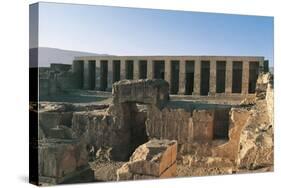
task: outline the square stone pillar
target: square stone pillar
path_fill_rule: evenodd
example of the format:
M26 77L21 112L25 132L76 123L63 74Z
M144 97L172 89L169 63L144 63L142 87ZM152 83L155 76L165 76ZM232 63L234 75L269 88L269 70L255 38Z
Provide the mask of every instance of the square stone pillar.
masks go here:
M101 76L100 72L101 66L101 61L102 60L98 59L96 61L96 69L99 68L99 71L96 70L96 90L100 90L101 82Z
M259 73L264 72L265 72L266 67L265 69L265 63L264 59L261 61L259 61Z
M243 61L242 78L242 94L248 94L249 86L249 61Z
M200 91L201 79L201 63L200 59L197 59L193 62L195 62L194 65L194 83L193 94L191 95L200 95Z
M108 59L108 66L107 81L107 87L108 89L112 89L112 86L113 82L112 84L113 80L113 60L112 59Z
M233 75L232 77L233 71L233 62L231 60L227 60L226 63L226 73L225 80L226 78L225 85L225 93L228 95L232 93L232 79Z
M147 78L149 79L153 79L154 75L154 71L153 60L151 59L147 59Z
M171 59L167 58L165 60L165 76L164 76L166 81L169 83L169 89L171 89Z
M140 77L140 71L139 60L138 59L134 59L133 62L134 66L133 64L134 72L133 70L134 73L133 78L134 80L138 80Z
M185 89L186 85L186 66L185 59L180 59L179 64L179 89L178 94L183 95L185 94L186 88Z
M212 60L214 59L210 60L210 72L209 87L209 95L214 96L216 93L216 60Z
M90 89L90 70L89 61L85 60L84 62L84 66L82 67L84 67L83 74L83 89L87 90Z
M125 66L126 68L125 59L123 58L121 59L120 60L120 80L124 80L126 77L126 70Z

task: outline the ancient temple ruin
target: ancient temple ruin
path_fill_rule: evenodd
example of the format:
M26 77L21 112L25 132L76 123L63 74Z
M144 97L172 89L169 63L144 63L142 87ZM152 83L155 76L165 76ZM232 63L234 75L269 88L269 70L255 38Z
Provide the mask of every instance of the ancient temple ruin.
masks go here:
M39 114L39 147L40 183L45 184L55 184L73 182L102 181L117 181L141 179L148 179L219 174L227 174L273 170L273 78L271 74L267 73L264 59L260 57L207 57L143 57L131 57L107 56L105 57L89 57L77 58L72 65L53 65L49 71L49 77L43 77L46 72L42 71L42 80L46 80L40 87L45 95L55 95L62 91L75 88L81 90L106 90L112 87L112 101L105 103L89 103L41 102L30 107L32 113ZM178 93L185 95L197 95L200 97L189 100L172 95ZM195 61L193 74L189 70L191 60ZM207 95L215 97L209 100L199 95ZM110 78L108 68L112 65L112 76ZM236 95L240 95L239 100L234 100ZM230 98L221 97L229 94ZM96 69L100 68L99 76ZM97 68L95 63L101 63ZM189 85L192 79L193 84Z
M173 95L200 96L244 96L255 93L256 81L259 73L264 72L268 72L268 61L261 56L169 56L86 56L84 57L76 57L72 65L52 64L49 70L52 71L48 77L45 73L48 69L41 69L41 78L40 82L41 94L53 94L63 89L79 89L103 91L111 91L113 84L119 80L158 79L166 80L169 84L169 93Z

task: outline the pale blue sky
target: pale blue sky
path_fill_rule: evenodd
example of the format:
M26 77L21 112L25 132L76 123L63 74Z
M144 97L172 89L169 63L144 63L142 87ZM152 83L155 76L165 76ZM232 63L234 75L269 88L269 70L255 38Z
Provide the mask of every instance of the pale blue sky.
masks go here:
M230 55L263 56L270 61L271 66L273 62L273 17L232 15L226 14L202 13L182 11L173 11L149 9L124 8L100 6L50 3L39 3L39 46L44 47L49 47L106 54L119 55Z

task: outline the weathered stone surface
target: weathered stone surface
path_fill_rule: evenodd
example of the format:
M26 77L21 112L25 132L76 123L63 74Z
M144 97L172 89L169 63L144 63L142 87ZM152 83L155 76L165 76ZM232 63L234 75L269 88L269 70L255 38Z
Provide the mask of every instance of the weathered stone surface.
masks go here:
M199 142L207 142L212 140L213 138L214 117L214 112L212 109L211 111L205 110L194 110L192 120L193 118L193 137L194 141Z
M261 73L258 78L257 80L256 87L256 91L255 96L256 94L256 100L261 100L266 98L267 92L268 87L273 87L273 75L269 73Z
M261 168L269 167L273 166L273 159L274 155L273 148L274 147L273 140L274 136L273 127L273 79L272 74L268 73L266 74L260 74L257 81L256 98L256 105L251 108L251 115L243 128L239 141L240 147L238 153L238 158L237 162L238 168L243 169L248 169L253 170Z
M160 178L167 178L176 177L177 175L177 165L175 161L171 166L164 171L160 176Z
M191 176L221 174L226 174L248 170L254 170L261 169L266 171L272 169L273 163L273 86L267 79L259 78L262 80L257 85L256 99L245 99L240 105L233 108L229 111L230 107L203 104L192 101L190 105L181 101L169 101L168 89L165 81L154 80L122 81L114 84L113 93L114 100L110 107L102 106L96 107L58 104L42 105L39 110L41 121L39 125L39 135L42 142L40 146L40 156L43 160L40 164L41 179L52 177L57 181L75 172L87 162L91 161L96 180L104 181L141 179L164 178L179 176ZM67 138L71 141L58 141ZM56 138L54 143L49 138ZM124 165L121 161L128 161ZM45 160L44 155L49 155ZM229 118L225 118L229 113ZM223 137L214 137L218 135ZM146 142L149 137L150 141Z
M153 139L137 148L131 157L129 162L123 165L117 172L118 180L141 179L161 178L172 177L176 175L176 165L177 145L176 141L163 140L159 140Z
M165 139L176 140L180 144L185 143L189 141L189 137L188 137L191 132L190 121L191 113L182 109L177 109L165 108L161 110L156 107L152 106L148 108L148 113L146 123L146 130L147 134L150 138Z
M174 163L176 159L177 147L177 141L159 140L154 139L138 147L132 155L130 159L129 168L131 172L141 174L151 175L155 176L159 176L168 168Z
M158 79L150 80L147 79L143 80L122 80L118 82L113 85L113 102L114 104L119 103L131 102L148 104L152 104L160 107L166 104L169 99L169 87L168 83L164 80Z
M121 169L121 168L124 163L124 162L109 161L105 161L95 160L95 161L90 163L91 169L93 170L94 174L95 180L100 181L115 181L118 179L116 171L118 170L116 169Z
M197 155L187 155L183 157L183 161L178 161L177 168L177 175L181 177L188 176L199 176L227 174L231 174L236 170L235 165L233 162L226 158L214 157L205 157Z
M250 112L246 109L236 108L232 108L230 112L230 118L229 131L228 135L229 139L226 143L215 148L214 148L213 152L213 156L230 158L229 159L234 161L237 160L237 154L239 150L239 140L242 130L246 123L249 117L251 112Z
M67 176L73 173L80 168L86 166L88 162L88 154L85 145L76 141L72 140L62 140L50 139L52 140L47 140L39 143L39 176L46 177L55 178L56 183L61 182Z
M146 113L143 113L135 109L136 111L132 110L126 105L119 110L116 109L104 111L103 110L99 110L88 112L75 112L73 115L73 130L78 137L84 137L90 145L91 144L95 149L95 151L102 147L112 147L112 159L120 161L128 160L130 155L137 146L140 145L139 142L146 142L145 133L145 121ZM134 119L130 119L133 117Z
M116 171L117 177L117 181L128 180L133 179L133 173L130 172L129 168L129 164L127 163L126 162L123 166Z
M162 109L159 109L153 106L148 106L148 113L146 123L146 131L149 138L164 139L177 140L178 144L183 145L196 142L201 143L211 143L214 137L214 131L222 131L216 134L218 135L227 135L228 128L228 113L230 108L226 106L225 107L217 108L216 106L208 105L203 106L198 105L197 109L193 109L196 104L191 104L188 106L183 106L178 107L172 104Z
M273 166L273 159L274 155L273 150L273 128L272 124L270 124L266 106L268 105L265 100L257 102L257 108L252 110L252 114L249 118L245 126L242 131L239 141L240 147L238 153L238 168L254 169L264 167Z

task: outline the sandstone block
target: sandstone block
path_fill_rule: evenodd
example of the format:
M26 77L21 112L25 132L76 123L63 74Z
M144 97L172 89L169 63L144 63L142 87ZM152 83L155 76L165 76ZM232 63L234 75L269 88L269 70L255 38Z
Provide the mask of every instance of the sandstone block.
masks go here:
M142 80L122 80L118 82L113 85L113 102L114 104L127 102L135 102L147 104L151 104L156 105L160 107L164 105L169 99L169 85L167 81L161 79L147 80L149 79L144 79Z
M140 174L144 174L158 177L175 162L176 158L177 148L177 142L175 141L163 140L158 140L154 139L144 144L137 148L131 157L128 165L131 172L133 173Z

